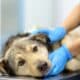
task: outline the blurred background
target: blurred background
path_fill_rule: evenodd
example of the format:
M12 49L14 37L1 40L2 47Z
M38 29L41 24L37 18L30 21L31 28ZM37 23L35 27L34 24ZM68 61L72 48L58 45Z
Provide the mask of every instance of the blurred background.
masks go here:
M80 0L0 0L0 53L1 55L1 51L2 47L7 39L9 38L7 37L14 35L18 33L29 32L35 29L44 28L44 27L49 28L53 28L60 25L60 24L70 12L73 7L79 3L80 3Z

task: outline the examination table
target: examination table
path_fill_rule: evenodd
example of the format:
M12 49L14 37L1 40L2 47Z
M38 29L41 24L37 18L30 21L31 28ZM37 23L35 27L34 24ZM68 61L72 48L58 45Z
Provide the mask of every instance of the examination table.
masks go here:
M38 78L40 79L29 77L11 77L3 76L5 77L0 77L0 80L80 80L80 72L75 72L73 73L63 73L56 76L50 76L43 78Z

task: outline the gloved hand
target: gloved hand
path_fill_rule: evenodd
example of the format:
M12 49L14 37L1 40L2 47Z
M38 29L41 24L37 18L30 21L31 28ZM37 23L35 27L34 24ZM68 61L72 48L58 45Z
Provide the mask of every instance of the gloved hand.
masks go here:
M50 39L51 43L61 40L66 34L66 30L62 27L56 27L56 28L52 30L48 29L43 29L37 30L32 32L32 34L43 33L47 35L48 35L48 36Z
M52 66L48 74L49 75L56 75L63 71L68 60L69 60L73 57L72 56L70 52L66 46L67 45L62 45L62 46L53 52L52 51L49 55L49 58L52 64Z

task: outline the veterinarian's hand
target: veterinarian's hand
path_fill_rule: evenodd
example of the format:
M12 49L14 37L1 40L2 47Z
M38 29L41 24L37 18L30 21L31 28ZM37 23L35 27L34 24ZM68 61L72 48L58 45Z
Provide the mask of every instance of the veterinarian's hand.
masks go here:
M47 35L48 35L49 39L50 37L51 43L61 40L66 34L66 29L65 31L64 27L56 27L56 28L52 30L48 29L43 29L37 30L32 32L32 34L43 33Z
M67 45L61 45L63 46L59 48L53 52L49 54L49 58L52 64L52 66L48 74L49 75L56 75L63 71L66 64L68 60L69 60L73 57L72 56L70 52L66 46Z

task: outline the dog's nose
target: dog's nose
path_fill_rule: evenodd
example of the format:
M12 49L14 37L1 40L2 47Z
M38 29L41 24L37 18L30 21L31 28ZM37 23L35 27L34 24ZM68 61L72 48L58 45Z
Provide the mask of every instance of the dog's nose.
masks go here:
M38 66L37 67L40 72L44 72L48 70L49 67L47 62L40 62Z

